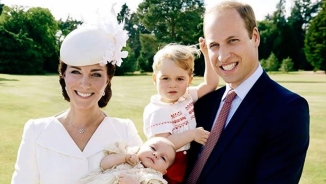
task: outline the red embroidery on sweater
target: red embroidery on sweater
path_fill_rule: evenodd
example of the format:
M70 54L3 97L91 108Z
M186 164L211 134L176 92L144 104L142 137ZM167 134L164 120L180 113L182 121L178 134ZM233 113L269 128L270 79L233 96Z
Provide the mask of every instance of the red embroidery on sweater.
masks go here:
M189 122L187 121L184 122L175 126L172 130L173 131L178 129L184 126L188 125Z

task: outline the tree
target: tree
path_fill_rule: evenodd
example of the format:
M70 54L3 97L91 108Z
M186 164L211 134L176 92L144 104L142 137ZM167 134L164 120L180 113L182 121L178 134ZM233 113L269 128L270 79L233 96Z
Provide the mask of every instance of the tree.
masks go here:
M273 51L274 41L277 40L277 36L279 35L278 30L276 26L271 19L265 19L265 20L258 22L258 29L260 33L260 44L258 48L259 50L259 55L260 59L267 59Z
M280 71L288 73L287 72L294 70L293 69L293 64L292 59L288 57L289 58L287 58L283 60L282 59L281 66L279 69Z
M275 54L273 53L271 53L269 57L265 60L264 59L260 61L263 68L267 71L278 71L279 67L279 62Z
M68 16L64 22L62 19L57 20L59 32L56 33L58 43L56 43L60 46L65 37L72 31L78 27L79 25L83 24L83 22L78 20L73 19L72 17Z
M116 73L118 75L122 75L123 73L130 72L134 72L137 68L138 70L138 65L137 58L139 57L140 53L141 47L139 39L139 34L140 36L141 32L140 26L137 26L138 22L139 23L138 19L137 14L133 13L134 14L130 14L130 10L126 4L124 4L121 9L121 10L118 14L117 18L119 22L124 22L124 27L128 32L129 39L127 41L127 49L129 52L128 56L125 60L124 58L124 64L120 67L122 68L117 68Z
M290 16L288 18L288 23L290 30L289 36L291 36L290 39L285 40L290 43L289 46L290 50L286 51L288 52L288 56L293 59L294 63L294 68L297 69L305 69L309 70L312 69L308 62L307 61L304 51L304 37L306 33L307 28L309 25L309 23L313 17L317 13L318 9L320 6L320 1L317 1L311 2L311 0L294 0L294 6L292 7Z
M274 36L274 39L272 46L271 44L273 56L275 53L276 59L281 60L288 57L288 54L291 49L291 44L290 40L294 38L292 38L291 30L288 24L287 25L286 15L285 4L285 0L280 0L276 7L277 10L273 13L272 20L275 27L273 38Z
M8 43L13 43L17 44L17 48L11 46L3 44L1 50L6 50L9 54L5 55L5 59L8 63L13 65L9 68L15 69L15 73L36 74L35 72L44 73L44 70L51 72L57 72L58 58L58 47L56 41L57 24L49 10L42 8L31 8L26 11L24 7L20 6L14 6L5 12L5 20L1 23L3 27L2 31L3 31L1 42ZM12 64L18 61L30 63L24 67L18 67L18 64ZM40 65L43 71L38 69L34 64ZM16 50L18 48L29 49L27 50ZM27 67L33 67L37 69L31 69ZM27 57L29 61L25 61ZM13 62L9 62L10 58ZM10 53L16 53L11 55Z
M26 12L26 16L27 20L25 23L28 30L27 31L29 38L32 38L42 55L44 62L44 70L51 72L57 72L59 57L59 48L57 44L56 35L58 28L57 22L54 17L51 13L48 8L32 7Z
M167 43L174 42L188 44L192 44L197 43L198 37L198 33L202 31L201 27L199 26L202 22L202 15L204 11L204 4L203 0L168 0L164 1L154 0L146 0L139 4L137 11L137 14L141 22L146 28L148 30L157 37L158 41Z
M167 43L177 43L181 44L190 45L198 43L198 38L203 35L203 19L202 15L204 12L204 0L168 0L164 1L152 0L145 0L139 4L137 11L137 15L139 19L140 25L143 25L149 33L153 35L158 43L161 47ZM150 56L148 55L144 56L141 52L141 56L138 60L139 62L139 66L147 67L142 69L145 71L149 70L149 65L147 65L153 61L144 61L148 58L152 58L155 53ZM201 75L204 73L204 62L202 57L195 61L196 65L195 66L196 74ZM144 51L144 48L141 48L142 52ZM143 46L145 44L140 44ZM147 63L146 65L143 63Z
M0 73L15 74L38 74L43 73L43 60L41 55L38 50L34 45L33 39L28 38L26 33L20 32L17 34L7 31L4 26L0 26L0 41L1 39L0 46L1 50L0 55Z
M127 42L127 43L134 53L135 58L138 58L140 55L141 50L140 35L143 34L149 34L150 32L146 30L146 29L139 21L139 19L136 13L132 13L129 19L126 19L125 29L128 30L129 34L129 38ZM136 62L136 68L134 69L139 69L138 66L139 68L138 62Z
M140 36L141 48L141 53L138 59L138 61L140 68L142 72L151 72L152 70L153 57L158 50L160 46L156 39L156 37L150 34L143 34Z
M4 4L0 4L0 16L2 13Z
M137 58L136 60L135 54L131 48L130 48L128 44L127 47L122 50L128 50L128 57L123 59L123 62L120 67L116 67L115 74L115 75L119 76L124 75L129 73L133 73L135 71L136 65L135 65Z
M326 70L326 17L326 1L324 0L323 3L322 7L317 16L313 18L308 29L307 33L305 37L305 53L307 57L309 63L314 67L314 71L319 70Z

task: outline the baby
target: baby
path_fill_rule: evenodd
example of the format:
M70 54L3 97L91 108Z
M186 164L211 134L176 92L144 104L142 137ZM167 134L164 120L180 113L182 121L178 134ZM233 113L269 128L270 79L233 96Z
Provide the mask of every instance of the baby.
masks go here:
M163 179L163 175L167 172L168 167L174 162L176 151L174 146L168 139L161 137L156 137L149 139L140 147L130 147L121 142L117 143L106 150L106 156L102 160L100 166L102 168L89 174L79 180L78 184L110 184L114 183L125 184L135 183L148 184L150 183L167 184L167 181Z

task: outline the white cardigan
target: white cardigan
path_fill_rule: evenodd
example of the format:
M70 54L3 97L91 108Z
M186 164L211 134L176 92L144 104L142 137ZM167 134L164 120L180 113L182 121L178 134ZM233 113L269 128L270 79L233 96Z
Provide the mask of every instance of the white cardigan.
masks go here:
M140 146L142 141L135 126L132 121L128 119L124 119L105 117L103 121L99 126L87 144L83 152L79 149L62 124L54 117L50 117L46 118L38 119L28 121L25 126L21 144L19 148L14 172L11 183L14 184L72 184L77 182L79 178L89 172L99 168L100 162L104 155L104 149L118 141L126 141L130 145L135 145Z

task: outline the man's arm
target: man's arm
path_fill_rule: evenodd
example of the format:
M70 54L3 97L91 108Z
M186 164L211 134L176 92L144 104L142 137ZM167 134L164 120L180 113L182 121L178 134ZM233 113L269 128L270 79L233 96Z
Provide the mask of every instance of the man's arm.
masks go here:
M309 109L307 101L304 98L297 96L289 100L274 114L280 117L276 119L275 126L272 126L270 134L265 151L258 166L257 171L256 179L255 183L277 183L296 184L299 182L302 172L308 147L309 143Z

